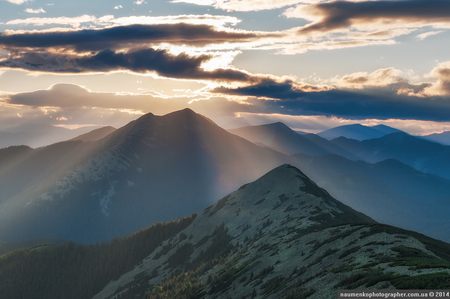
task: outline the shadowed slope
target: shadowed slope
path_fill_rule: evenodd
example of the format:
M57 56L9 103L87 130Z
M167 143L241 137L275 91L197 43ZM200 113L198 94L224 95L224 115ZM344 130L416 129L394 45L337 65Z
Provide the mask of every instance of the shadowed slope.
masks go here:
M86 242L94 242L130 233L155 222L175 219L203 208L211 203L213 199L223 195L247 181L252 180L276 166L286 162L289 158L270 149L257 146L220 128L210 120L190 110L186 109L163 116L145 115L96 142L68 141L33 151L29 157L4 174L3 182L15 180L17 185L8 192L10 196L3 198L0 237L6 240L17 240L36 237L57 237ZM30 176L30 181L17 180L22 176Z

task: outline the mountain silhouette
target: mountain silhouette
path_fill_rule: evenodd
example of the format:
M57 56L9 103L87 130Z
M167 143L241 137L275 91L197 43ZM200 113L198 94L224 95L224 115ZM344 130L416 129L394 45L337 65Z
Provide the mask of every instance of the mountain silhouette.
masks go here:
M401 132L400 130L384 125L369 126L365 126L360 124L354 124L350 125L339 126L331 129L329 129L316 134L326 139L331 140L340 137L346 137L344 138L359 140L359 141L363 140L379 138L392 133Z

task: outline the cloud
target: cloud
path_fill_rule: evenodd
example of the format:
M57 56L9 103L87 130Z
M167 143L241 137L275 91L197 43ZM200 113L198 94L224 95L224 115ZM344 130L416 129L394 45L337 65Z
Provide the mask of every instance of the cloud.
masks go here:
M230 11L252 11L269 10L281 8L287 6L294 5L300 3L312 3L319 2L319 0L173 0L172 3L187 3L199 5L207 5L215 7L216 9L220 9Z
M156 92L147 91L141 94L115 93L93 92L81 86L74 84L63 83L56 84L45 90L40 90L29 92L6 95L4 97L4 101L11 105L15 105L28 106L37 109L43 107L49 107L67 109L72 109L78 107L117 109L139 111L151 111L157 113L166 113L175 110L185 108L188 103L193 100L193 95L169 98Z
M229 30L218 30L215 26L179 23L173 24L138 25L119 26L96 30L92 29L61 31L13 33L0 33L0 49L10 52L0 60L0 67L9 68L18 68L31 71L63 73L79 73L125 71L140 73L155 73L160 76L181 79L225 81L248 82L255 82L267 76L256 76L243 71L231 68L227 65L217 64L217 60L230 61L239 52L217 52L209 54L198 54L194 51L189 56L185 51L185 44L199 47L199 53L204 52L200 47L210 44L226 44L227 48L233 41L237 43L257 39L259 34L251 32L244 32ZM175 45L180 45L179 49L172 46L171 51L164 49L153 49L164 43ZM178 49L179 54L172 53Z
M0 119L0 130L4 130L11 127L27 124L43 124L71 126L79 127L88 125L101 126L110 125L116 127L122 126L135 119L137 115L125 110L115 109L99 108L77 107L64 109L60 108L42 107L38 109L28 106L11 105L0 103L0 108L2 112L2 116Z
M250 86L236 88L222 87L211 91L221 95L240 96L246 99L247 104L257 107L265 113L276 113L292 115L323 115L329 117L334 117L350 119L388 119L450 121L450 97L424 97L423 92L433 84L429 83L412 84L397 77L392 69L384 69L371 74L357 73L345 76L341 81L346 84L361 85L359 89L336 87L331 87L327 90L305 92L303 88L292 82L279 82L261 83ZM442 78L448 69L441 67L439 73Z
M115 49L145 46L162 43L200 45L223 43L243 42L258 38L258 34L250 32L228 31L223 31L209 25L197 25L191 24L179 23L174 24L139 25L119 26L102 29L90 29L66 31L60 32L56 31L44 32L29 32L18 34L10 34L0 33L0 47L13 48L53 48L72 49L79 52L86 51L99 51L105 49Z
M100 108L121 110L140 111L141 113L150 112L158 114L162 114L189 107L208 115L233 115L238 111L259 111L244 103L240 103L220 97L215 97L206 92L200 91L182 94L178 96L166 96L157 92L147 91L138 94L93 92L79 85L63 83L52 85L49 89L13 94L3 95L3 102L17 107L22 106L31 107L38 110L42 109L63 111L77 109L82 107L92 109Z
M92 92L80 86L71 84L56 84L45 90L41 90L4 96L0 104L2 111L2 117L0 121L0 128L17 125L27 122L72 125L83 125L92 124L92 119L97 119L95 125L111 125L119 127L136 118L137 115L149 112L156 114L164 114L188 107L212 119L221 125L225 125L231 121L237 119L244 123L255 125L281 121L294 128L310 132L314 132L345 124L360 123L367 125L386 124L412 133L423 134L437 132L450 128L450 122L424 121L394 118L352 118L346 118L338 116L334 113L328 116L320 115L306 115L298 109L293 109L294 105L287 100L271 100L267 98L261 99L253 97L243 101L237 101L229 100L224 97L211 97L200 100L201 94L168 98L149 94L123 94ZM319 99L324 97L324 92L312 94L303 92L302 97L311 96L310 100L320 101L324 104L329 105L327 101ZM343 100L337 97L328 101L338 103ZM366 101L365 96L362 92L359 97L362 102ZM292 97L296 95L294 91L284 95ZM368 105L365 109L369 112L372 107ZM427 114L432 115L430 109ZM408 109L405 103L404 109Z
M237 18L232 16L216 15L212 15L206 14L204 15L184 15L162 16L136 16L122 17L115 19L108 20L108 23L122 25L126 25L139 24L143 25L168 24L174 24L183 23L201 25L209 25L217 27L222 27L226 25L236 25L241 21Z
M259 84L241 87L234 89L226 87L221 87L214 89L214 92L227 94L238 95L251 96L258 97L284 99L297 98L307 94L299 88L295 87L292 81L278 82L274 80L269 79L258 83Z
M47 12L42 8L36 9L34 9L28 8L24 10L25 12L34 14L45 13Z
M335 1L310 5L300 5L294 8L289 9L284 13L288 17L293 17L302 18L313 22L303 27L299 30L299 34L312 34L316 32L327 32L351 28L362 30L376 31L385 30L402 27L415 27L432 26L436 28L449 28L450 14L450 2L445 0L403 0L401 1L363 1L357 2L339 1Z
M417 37L418 39L423 40L428 37L431 36L444 32L442 31L429 31L431 32L422 33L424 34L419 34Z
M271 47L277 50L279 54L284 54L289 55L300 54L305 53L309 51L333 50L350 48L383 45L392 45L396 43L394 40L389 39L387 40L341 40L333 41L335 40L327 41L299 42L284 45L284 47L278 44ZM269 46L264 48L268 49L272 48Z
M399 37L410 34L419 29L431 32L425 32L418 37L422 39L434 34L433 28L450 29L450 2L442 0L402 0L390 1L382 0L380 1L315 1L311 4L303 3L285 10L283 15L289 18L300 18L310 22L306 25L292 29L296 31L297 38L291 37L294 42L279 51L283 54L294 54L303 53L309 50L330 49L335 49L375 45L394 44Z
M92 92L79 85L71 84L56 84L45 90L40 90L29 92L15 94L7 96L7 101L9 104L30 106L35 108L44 107L72 108L79 107L95 107L119 109L123 109L144 110L149 107L145 104L146 100L155 98L147 95L143 96L134 96L120 95L113 93L98 93Z
M107 15L99 17L88 15L84 15L76 17L34 18L19 19L11 20L5 23L7 25L29 25L40 26L56 24L73 26L75 24L79 26L83 23L90 23L89 26L103 25L101 26L122 25L134 25L138 24L145 25L168 24L173 24L182 23L202 25L209 25L217 27L222 27L226 25L235 25L241 21L237 18L232 16L216 15L206 15L184 15L162 16L132 16L116 18L112 15Z
M450 121L450 99L444 95L450 95L450 63L439 64L428 76L437 79L436 83L410 83L404 73L393 68L380 69L371 73L363 72L348 74L337 80L333 86L312 86L265 75L258 75L235 69L217 69L205 70L202 66L213 59L211 55L190 56L184 53L174 55L166 50L144 49L121 52L116 52L108 49L96 53L83 55L51 53L27 52L0 61L0 67L19 68L35 71L62 73L75 73L129 71L137 73L146 73L153 72L160 76L168 78L223 82L227 84L231 82L240 82L240 87L224 86L210 89L210 92L220 97L237 98L244 102L231 108L227 101L226 106L230 114L236 108L234 112L275 113L294 115L321 115L351 119L409 119ZM35 105L31 102L19 101L20 96L16 96L11 103L23 105ZM27 101L37 98L52 98L47 95L40 97L35 93ZM88 99L87 95L82 95L80 99ZM52 94L57 94L58 89L54 89ZM65 98L59 94L58 99Z
M113 8L117 10L117 9L121 9L124 7L122 5L118 5Z
M403 82L405 81L403 72L399 70L392 68L387 68L385 69L379 69L369 74L366 72L358 72L346 75L342 77L339 81L339 86L345 87L362 88L362 86L384 86L395 83Z
M371 73L363 72L358 72L346 75L339 79L336 85L337 88L344 89L364 89L368 90L378 88L389 90L398 95L404 95L420 97L425 97L426 90L435 84L427 82L413 84L409 82L406 74L402 71L392 68L386 68L384 69L379 69Z
M437 95L446 96L450 96L450 61L441 63L431 71L426 77L438 79L437 83L427 88L424 92L426 95L430 95L432 96Z
M56 124L58 119L67 119L64 124L91 124L92 119L97 119L97 124L110 125L118 127L136 118L136 114L141 114L151 112L155 114L164 114L188 107L204 115L218 119L225 118L234 118L234 111L249 111L245 107L246 105L218 97L202 98L201 93L187 96L165 97L152 92L147 92L143 94L124 94L93 92L75 84L56 84L45 90L39 90L31 92L12 94L3 96L3 101L0 101L0 109L3 109L0 126L9 124L11 126L28 118L33 122L42 122ZM19 121L17 113L21 115L23 119ZM3 117L9 119L4 121Z
M145 3L147 3L143 0L138 0L134 2L134 4L141 5Z
M40 26L56 24L63 25L69 25L73 27L79 27L83 23L94 23L98 21L102 20L102 18L96 18L95 16L83 15L76 17L67 17L45 18L31 18L11 20L5 23L7 25L31 25ZM109 18L112 16L105 16Z
M23 35L22 39L29 39L32 33L44 41L47 37L53 41L62 40L68 41L72 38L92 38L91 43L96 42L100 47L113 49L111 45L100 45L109 36L110 44L117 43L117 47L123 46L128 47L131 43L149 46L149 43L166 43L182 45L189 47L201 47L205 50L240 50L245 49L276 50L278 54L299 54L314 50L329 50L380 45L391 45L396 43L396 38L412 33L420 27L429 26L450 27L447 19L432 18L428 20L418 15L415 19L401 18L395 18L389 15L382 19L380 10L376 10L372 19L366 16L371 7L366 8L367 2L349 2L337 1L321 3L317 1L309 1L285 11L285 15L289 17L300 17L308 19L312 22L304 26L273 32L261 32L231 29L226 25L236 25L241 21L235 17L219 15L188 15L151 17L147 16L133 16L116 18L112 16L105 16L98 18L91 16L86 16L75 18L31 18L20 20L12 20L7 24L32 24L36 25L53 24L70 25L74 27L84 24L92 27L101 26L103 29L87 29L75 31L57 32L19 32ZM354 9L348 12L339 6L351 5L363 5L361 9ZM336 14L336 18L346 18L340 14L347 13L349 20L341 24L335 20L332 13ZM406 8L416 1L396 1L404 3ZM370 1L383 7L384 3L392 1ZM432 33L424 32L419 38L424 38ZM76 42L87 43L87 41L70 41ZM9 35L18 35L10 31ZM66 45L72 48L78 45ZM333 10L334 6L338 7L337 11ZM276 3L269 1L262 1L269 3ZM98 52L101 48L94 48ZM334 22L338 25L329 25ZM422 30L429 30L429 27ZM231 1L226 3L235 3Z
M33 1L34 0L4 0L9 2L11 3L19 5L25 3Z
M101 51L96 54L82 56L47 53L28 52L0 61L0 67L11 68L18 68L33 71L60 73L79 73L100 72L129 71L142 74L154 72L160 76L171 78L198 80L232 81L245 82L254 82L260 80L259 76L254 76L243 71L232 69L217 69L210 71L206 71L202 68L202 64L210 60L213 56L203 55L193 57L185 54L173 55L165 50L160 50L148 49L132 51L124 53L117 53L109 49Z
M71 84L59 84L51 86L48 90L39 90L32 92L4 95L0 105L2 112L2 117L0 120L0 128L9 127L25 123L40 123L72 125L110 125L119 127L136 118L136 116L145 112L166 113L186 107L187 103L190 99L184 99L167 101L167 99L155 97L150 95L121 95L113 93L98 93L92 92L80 86Z

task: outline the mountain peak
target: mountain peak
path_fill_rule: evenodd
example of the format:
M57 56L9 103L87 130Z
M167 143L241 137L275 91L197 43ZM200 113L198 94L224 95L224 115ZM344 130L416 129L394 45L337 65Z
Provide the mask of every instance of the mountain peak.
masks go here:
M101 128L95 129L87 133L83 134L71 139L73 141L94 141L99 140L103 138L117 130L116 128L110 126L106 126Z
M398 132L402 132L398 130L385 125L366 126L359 124L351 124L349 125L345 125L332 128L319 133L318 135L329 140L341 137L345 137L351 139L359 140L359 141L363 140L379 138L391 133Z
M166 241L155 250L138 266L117 280L112 282L101 292L96 295L94 299L107 298L122 286L135 284L135 278L152 273L147 279L150 285L161 285L174 277L174 273L182 273L207 264L212 265L203 272L209 279L203 279L206 293L225 297L223 291L230 291L231 298L245 297L255 289L262 295L269 295L281 285L277 281L297 275L313 276L326 266L333 268L350 262L343 259L361 249L361 242L355 245L361 238L361 234L369 230L371 225L376 225L373 220L341 204L307 178L299 169L287 164L283 164L269 172L257 180L241 187L198 214L191 224L174 238ZM209 264L209 261L219 256L225 258L227 264ZM311 193L308 189L314 187L321 191ZM281 292L269 298L281 298ZM367 243L376 239L367 239ZM328 284L333 287L336 283Z
M335 199L326 191L321 188L297 168L288 164L284 164L274 169L250 184L245 185L222 199L214 205L206 209L204 213L209 213L209 216L215 217L218 222L224 221L238 226L248 222L256 225L264 219L270 219L270 221L295 218L295 225L296 229L302 228L323 227L346 223L374 223L375 221L365 215L354 210Z
M197 115L197 113L196 112L189 108L185 108L180 110L179 110L166 114L166 116L175 115Z
M287 125L282 122L277 122L273 123L267 125L269 126L274 126L288 128L290 129Z
M277 130L290 131L294 132L291 128L282 122L274 122L276 123L262 124L264 125L254 126L256 127L263 128L267 128Z
M202 115L197 113L191 109L190 108L186 108L184 109L172 112L161 117L163 118L170 122L183 123L186 125L189 123L195 123L199 125L203 128L196 128L202 130L206 126L212 124L213 126L221 129L221 128L217 126L217 124L210 119Z

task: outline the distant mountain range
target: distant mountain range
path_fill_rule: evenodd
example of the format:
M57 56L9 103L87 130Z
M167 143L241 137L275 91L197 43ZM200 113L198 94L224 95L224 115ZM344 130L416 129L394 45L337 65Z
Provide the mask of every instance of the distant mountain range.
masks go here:
M315 156L330 154L336 154L351 158L352 156L334 145L324 138L314 134L299 134L281 122L256 126L249 126L228 130L231 133L237 135L253 142L256 144L269 147L285 154L289 155L297 153L303 153L308 155Z
M395 159L420 171L426 173L435 174L445 178L450 179L450 146L445 146L400 132L388 134L378 138L359 141L354 139L350 139L345 137L339 137L332 140L327 140L317 135L311 134L300 135L282 123L276 123L258 126L249 126L228 131L232 133L247 139L257 144L263 145L289 155L300 153L312 156L318 156L330 154L338 155L353 160L362 160L371 163L376 163L388 159Z
M320 132L321 133L316 134L326 139L331 140L340 137L344 137L361 141L362 140L373 139L382 137L389 134L394 133L401 132L400 130L384 125L369 126L365 126L360 124L353 124L349 125L340 126Z
M446 131L446 132L434 134L423 136L419 137L430 141L439 143L443 145L450 145L450 131Z
M92 126L71 130L46 124L27 124L6 129L0 132L0 149L11 146L24 145L29 146L34 148L49 145L58 142L70 139L89 132L99 127Z
M396 159L422 172L435 174L445 178L450 179L450 146L445 146L406 134L402 132L385 135L382 138L359 141L342 137L329 141L336 146L349 153L357 159L363 160L367 162L374 163L382 161L386 159Z

